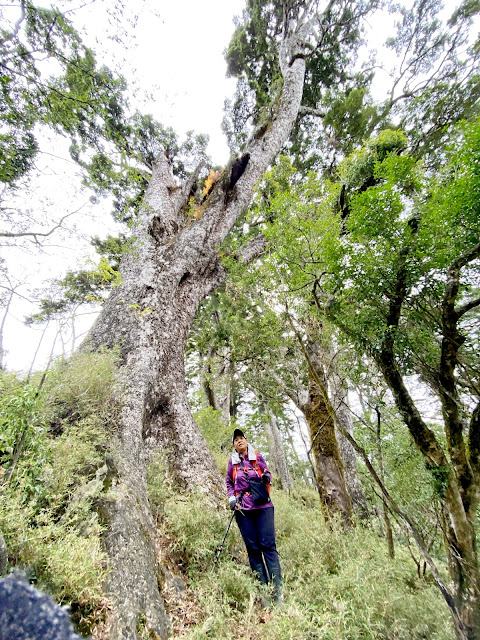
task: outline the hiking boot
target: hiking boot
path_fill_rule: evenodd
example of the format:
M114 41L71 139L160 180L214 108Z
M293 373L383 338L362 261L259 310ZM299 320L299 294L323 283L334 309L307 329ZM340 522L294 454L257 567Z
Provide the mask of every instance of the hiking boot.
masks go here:
M275 608L277 608L282 607L284 603L284 599L282 594L280 593L278 593L274 595L273 604Z

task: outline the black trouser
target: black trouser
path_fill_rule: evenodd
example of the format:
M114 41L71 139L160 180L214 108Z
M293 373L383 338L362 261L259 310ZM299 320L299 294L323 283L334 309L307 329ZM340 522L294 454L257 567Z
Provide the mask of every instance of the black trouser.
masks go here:
M268 577L273 581L275 596L280 596L282 581L280 565L276 546L274 524L274 506L267 508L236 511L236 520L246 547L251 568L256 573L263 584L268 584Z

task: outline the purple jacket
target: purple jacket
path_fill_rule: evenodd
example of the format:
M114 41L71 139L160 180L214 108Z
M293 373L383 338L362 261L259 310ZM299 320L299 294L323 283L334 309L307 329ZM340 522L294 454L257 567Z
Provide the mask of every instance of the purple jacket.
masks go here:
M255 461L255 450L248 444L248 450L243 458L243 462L245 470L244 472L240 465L240 455L235 451L228 463L226 477L226 485L229 502L234 502L239 493L249 488L249 484L246 475L252 478L259 477L257 473L253 468ZM274 505L271 501L262 505L254 505L252 497L250 494L242 496L241 505L242 509L246 510L267 508ZM266 463L261 454L257 452L256 456L258 465L262 473L267 473L269 485L271 481L271 476ZM236 479L234 484L233 477L234 464L238 464Z

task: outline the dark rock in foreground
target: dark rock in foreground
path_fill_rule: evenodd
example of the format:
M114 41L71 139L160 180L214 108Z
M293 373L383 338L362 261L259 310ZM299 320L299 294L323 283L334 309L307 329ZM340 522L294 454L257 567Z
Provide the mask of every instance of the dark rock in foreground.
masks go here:
M24 582L13 574L0 580L0 640L80 640L79 636L74 633L67 613L49 597L43 594L29 584Z

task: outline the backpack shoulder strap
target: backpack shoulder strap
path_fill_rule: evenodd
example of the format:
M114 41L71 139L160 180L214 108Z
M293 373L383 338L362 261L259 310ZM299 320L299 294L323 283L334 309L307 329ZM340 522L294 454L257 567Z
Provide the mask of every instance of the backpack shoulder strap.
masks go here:
M255 459L253 460L249 460L253 468L259 477L261 477L262 473L257 461L257 453L255 450ZM241 465L242 471L244 466L243 464L243 460L244 459L240 458L240 463L238 464L234 464L233 467L232 472L233 482L235 483L239 467L240 467Z
M233 464L232 473L233 482L235 483L236 482L236 478L238 471L239 464Z
M253 469L255 470L259 477L263 476L262 475L262 472L258 464L257 457L258 453L259 452L255 451L255 460L251 462L253 462Z

